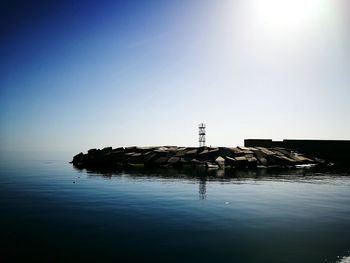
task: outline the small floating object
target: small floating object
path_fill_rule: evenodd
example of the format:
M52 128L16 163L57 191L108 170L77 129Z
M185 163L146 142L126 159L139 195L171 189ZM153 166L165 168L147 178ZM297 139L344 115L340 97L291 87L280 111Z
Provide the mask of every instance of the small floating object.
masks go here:
M226 205L230 204L230 202L225 202Z

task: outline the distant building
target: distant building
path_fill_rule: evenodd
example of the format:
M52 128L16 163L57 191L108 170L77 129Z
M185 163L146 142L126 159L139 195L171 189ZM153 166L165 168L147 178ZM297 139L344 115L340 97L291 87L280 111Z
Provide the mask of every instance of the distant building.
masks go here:
M318 157L325 160L337 163L344 164L350 164L350 157L349 153L350 145L350 140L305 140L285 139L282 141L274 141L270 139L244 139L244 147L265 147L269 148L276 147L280 147L285 148L306 154Z

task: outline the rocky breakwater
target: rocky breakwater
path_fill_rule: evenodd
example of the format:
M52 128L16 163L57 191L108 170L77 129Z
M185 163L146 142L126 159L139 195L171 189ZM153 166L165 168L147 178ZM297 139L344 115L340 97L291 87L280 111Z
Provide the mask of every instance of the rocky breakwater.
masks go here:
M200 167L206 167L210 169L231 168L250 168L289 167L296 167L300 165L327 165L324 161L283 148L245 147L188 147L166 146L158 147L136 147L116 148L108 147L101 149L90 149L86 154L82 153L77 154L73 159L71 163L78 168L95 169L110 169L123 167L162 167L181 168L185 166Z

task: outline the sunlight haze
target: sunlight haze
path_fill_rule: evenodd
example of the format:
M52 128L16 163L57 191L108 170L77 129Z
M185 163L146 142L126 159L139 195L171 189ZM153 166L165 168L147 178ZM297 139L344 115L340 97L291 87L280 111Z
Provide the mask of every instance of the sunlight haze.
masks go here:
M13 7L9 6L1 10L0 79L0 145L4 150L64 150L85 151L90 148L109 146L127 146L176 145L197 146L197 125L202 122L207 123L207 144L214 146L230 146L243 145L244 138L297 139L350 139L349 105L350 61L349 0L251 0L207 1L100 1L59 1L55 4L27 4L16 20L8 14Z

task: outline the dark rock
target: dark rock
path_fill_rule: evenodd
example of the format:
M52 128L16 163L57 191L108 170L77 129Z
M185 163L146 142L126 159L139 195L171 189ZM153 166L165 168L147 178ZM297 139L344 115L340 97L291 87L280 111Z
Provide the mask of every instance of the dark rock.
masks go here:
M89 156L91 153L91 155L96 153L98 150L95 148L89 150L88 151Z
M304 156L300 154L296 154L293 159L297 161L298 163L303 164L309 164L315 162L312 159L305 157Z
M103 153L112 152L112 147L106 147L101 150L102 152Z
M196 157L197 155L197 149L188 149L187 151L186 149L185 156L186 158L190 158L191 159Z
M169 159L169 158L165 156L161 156L161 157L156 158L154 161L155 164L159 165L166 164Z
M153 161L159 157L160 157L157 153L152 152L148 153L148 154L144 156L144 162L147 163L153 163Z
M229 149L231 153L232 157L236 157L243 156L245 155L243 151L240 149L236 147L237 148L229 148Z
M191 159L191 164L192 162L193 166L198 167L205 167L206 166L205 162L197 160L198 159L193 159L192 161Z
M257 166L257 158L255 158L253 154L248 154L245 156L248 162L247 165L250 168L256 168Z
M143 158L141 157L143 157L141 153L127 153L126 152L125 157L123 161L129 163L135 164L137 163L141 163L143 162Z
M81 152L80 153L74 156L72 162L74 164L83 163L83 162L85 158L84 154Z
M117 148L113 149L113 152L123 152L126 150L122 147Z
M219 148L212 148L214 149L209 149L208 153L207 154L207 159L212 162L215 162L215 159L220 156Z
M139 167L143 166L152 167L175 167L179 168L185 166L199 167L205 165L210 168L223 167L228 166L236 168L278 167L295 166L301 164L319 164L326 165L326 162L313 159L280 147L271 148L257 147L238 147L234 148L220 147L213 148L209 147L183 147L171 146L149 147L141 147L131 146L133 147L111 149L113 147L106 147L101 150L97 149L90 149L87 154L80 153L74 156L72 162L77 168L109 168L125 166L130 167Z
M245 154L253 154L253 152L250 148L246 147L236 147L239 149Z
M225 159L225 165L227 165L231 167L234 167L235 166L235 162L236 162L234 158L226 156Z
M186 148L181 148L180 150L179 148L175 155L177 157L184 157L186 153Z
M275 152L269 150L269 149L261 147L257 147L257 149L261 150L263 153L269 156L270 155L275 155Z
M168 163L173 164L174 164L180 161L180 158L175 156L172 157L167 160Z
M136 152L134 151L138 148L135 146L129 146L131 147L127 147L124 149L125 153Z
M121 162L125 161L124 155L124 151L114 151L110 153L110 156L113 162Z
M248 161L246 157L244 156L239 156L234 158L235 162L235 167L238 168L246 168L248 165Z
M223 147L219 147L219 155L224 158L227 157L233 157L231 151L230 152L229 148Z
M253 151L256 158L257 158L258 164L266 166L268 162L267 159L267 155L262 151L258 149L256 149Z

